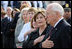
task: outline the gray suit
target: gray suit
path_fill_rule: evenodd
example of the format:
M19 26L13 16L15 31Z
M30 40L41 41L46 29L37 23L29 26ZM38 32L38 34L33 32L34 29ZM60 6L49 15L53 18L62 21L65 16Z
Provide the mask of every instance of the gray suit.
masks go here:
M15 38L16 46L22 46L22 43L19 43L18 38L19 35L22 28L24 24L24 22L20 17L17 22L16 28L15 31Z

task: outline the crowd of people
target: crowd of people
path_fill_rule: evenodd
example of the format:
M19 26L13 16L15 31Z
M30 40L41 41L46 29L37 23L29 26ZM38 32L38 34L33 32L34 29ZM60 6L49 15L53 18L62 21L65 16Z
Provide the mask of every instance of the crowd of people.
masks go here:
M0 47L5 48L71 48L71 8L63 8L62 5L61 5L58 3L51 3L46 6L45 3L43 7L42 2L42 1L37 2L40 4L38 8L36 4L35 5L36 1L32 2L34 1L31 1L32 5L31 5L29 1L19 1L19 3L14 2L18 5L17 6L13 6L12 4L12 6L8 6L2 5L1 8L1 34L2 38L1 36L2 41L1 39L2 43L1 41L2 46ZM3 8L6 7L8 8ZM13 2L12 0L11 2Z

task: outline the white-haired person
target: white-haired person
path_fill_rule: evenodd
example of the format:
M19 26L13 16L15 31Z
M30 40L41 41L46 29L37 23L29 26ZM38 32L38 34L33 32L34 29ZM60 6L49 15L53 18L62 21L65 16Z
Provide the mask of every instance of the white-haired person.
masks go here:
M28 22L29 22L29 18L27 16L27 10L28 12L29 8L23 8L21 11L20 16L19 14L20 17L17 22L17 25L15 31L15 39L16 45L17 47L21 47L22 45L22 43L18 40L17 36L18 37L22 29L24 24Z
M23 26L24 23L22 18L21 17L22 17L21 14L18 14L20 15L16 16L20 18L17 20L16 30L15 28L15 33L19 33L21 29L18 28L19 26ZM29 6L28 2L24 1L21 1L20 13L21 13L22 9L26 8L26 10L27 10ZM25 2L27 3L22 3ZM23 27L19 27L21 28Z
M15 34L16 32L19 33L21 29L17 28L21 25L19 24L24 24L23 19L20 17L22 17L21 14L18 15L19 19L17 21L16 29L15 30ZM22 10L22 9L26 8L26 10L27 10L29 6L28 2L24 1L21 1L20 14ZM21 26L21 28L22 28L22 27Z
M49 23L52 27L53 25L53 27L48 34L47 33L44 39L47 39L43 42L42 42L40 46L43 48L69 48L71 47L71 34L70 36L71 32L71 28L70 24L69 24L65 21L63 17L64 13L64 9L63 8L60 4L56 3L52 3L48 5L46 11L46 19L47 23ZM49 40L52 40L54 44L54 46L50 45L48 45L49 43L48 44ZM47 38L50 37L50 39ZM53 47L51 47L51 46L52 46Z

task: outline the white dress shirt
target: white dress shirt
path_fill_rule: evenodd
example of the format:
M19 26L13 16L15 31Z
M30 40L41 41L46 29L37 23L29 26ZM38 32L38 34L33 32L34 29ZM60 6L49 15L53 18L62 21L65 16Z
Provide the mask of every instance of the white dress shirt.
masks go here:
M12 17L8 17L10 16L7 17L10 22L12 21Z
M28 34L24 40L24 34L30 30L31 28L31 22L29 22L25 24L24 25L18 37L19 42L21 42L25 40L27 40L28 36Z

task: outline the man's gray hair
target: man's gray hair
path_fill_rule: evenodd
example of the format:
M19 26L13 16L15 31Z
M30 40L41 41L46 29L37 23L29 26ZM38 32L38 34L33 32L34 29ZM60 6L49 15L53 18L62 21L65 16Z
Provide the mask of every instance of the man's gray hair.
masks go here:
M51 6L52 6L51 9L51 10L59 12L62 17L64 14L64 10L62 6L58 3L52 3L47 6L49 8Z

